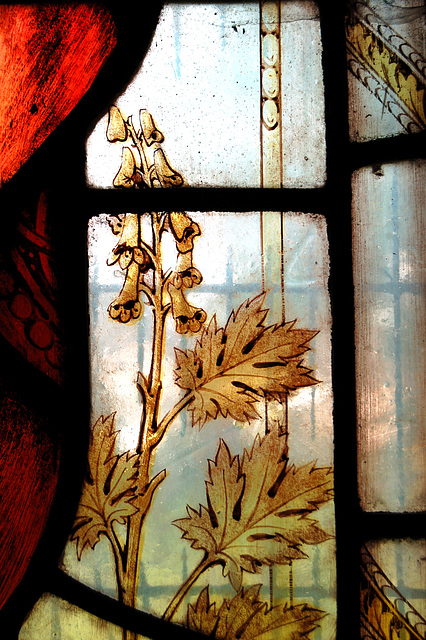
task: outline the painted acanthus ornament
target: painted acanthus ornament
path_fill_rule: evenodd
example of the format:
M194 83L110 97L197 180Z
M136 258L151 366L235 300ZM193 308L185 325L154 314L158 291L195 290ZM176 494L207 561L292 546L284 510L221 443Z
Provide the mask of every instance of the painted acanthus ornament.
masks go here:
M194 241L201 233L200 227L184 212L165 212L161 214L155 214L158 225L158 237L153 239L152 247L143 240L142 234L141 215L128 213L110 216L109 221L112 232L119 238L108 261L109 266L117 264L125 273L124 284L118 297L109 305L108 312L112 319L124 323L138 319L143 313L143 304L140 299L143 292L151 305L156 292L154 276L148 277L149 272L160 269L161 237L164 232L171 233L175 241L177 260L175 270L166 277L159 273L164 299L164 306L171 309L176 331L181 334L198 333L208 317L205 311L189 303L184 292L202 283L202 274L193 264ZM114 187L130 189L180 187L183 183L183 177L171 167L161 146L165 136L157 127L151 114L144 109L139 112L140 129L136 131L131 118L125 119L117 106L111 106L109 113L107 140L112 143L131 142L132 148L123 146L121 165L113 181Z

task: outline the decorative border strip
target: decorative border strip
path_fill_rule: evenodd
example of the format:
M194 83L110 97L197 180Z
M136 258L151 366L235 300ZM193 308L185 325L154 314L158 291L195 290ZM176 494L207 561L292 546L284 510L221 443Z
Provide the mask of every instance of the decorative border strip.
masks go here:
M425 127L423 123L414 117L412 112L408 109L403 101L399 99L398 95L389 89L389 87L381 77L372 70L366 67L364 61L357 55L355 50L348 43L347 50L350 55L348 58L348 70L375 96L395 118L404 129L409 133L417 133L423 131Z
M412 45L389 25L362 0L356 0L351 6L351 12L358 17L359 21L363 23L381 40L402 60L404 61L418 79L422 82L426 82L426 61L420 53L414 49Z
M383 24L376 28L369 24L370 14L353 11L348 18L346 25L346 32L349 70L388 110L397 120L406 131L410 133L421 131L426 128L425 97L426 82L423 74L426 64L416 51L418 67L413 64L414 49L390 27L387 35L383 36L388 26ZM356 7L368 8L365 3L357 2ZM402 41L397 48L394 41L397 37ZM408 56L403 52L401 47L407 48Z
M382 570L366 547L361 549L361 602L360 606L361 624L361 640L389 640L393 639L416 640L423 640L426 627L426 621L399 591ZM403 603L407 613L403 614L398 607L399 602Z
M282 183L282 130L281 79L281 38L280 1L260 2L260 63L261 85L260 108L261 128L260 132L261 140L261 187L275 187L280 188Z

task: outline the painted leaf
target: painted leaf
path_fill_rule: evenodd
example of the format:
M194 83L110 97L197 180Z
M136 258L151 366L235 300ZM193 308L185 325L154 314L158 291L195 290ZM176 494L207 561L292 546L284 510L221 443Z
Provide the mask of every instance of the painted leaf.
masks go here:
M193 392L194 400L188 408L192 413L192 423L201 427L209 420L230 415L234 420L245 421L258 417L254 404L262 397L281 399L292 390L318 383L310 374L311 370L303 366L301 357L309 348L307 344L317 333L313 331L294 329L294 322L265 326L263 323L269 310L262 308L265 296L263 294L242 304L237 311L231 313L225 328L217 328L215 316L204 330L194 350L175 350L177 362L176 383L182 388Z
M269 608L267 604L259 599L259 592L261 585L254 585L246 590L242 589L230 600L225 598L217 611L216 603L210 603L208 586L201 592L195 605L188 605L188 627L192 630L206 635L217 640L253 640L257 639L272 640L276 638L278 629L281 640L296 640L306 638L318 626L317 622L325 616L324 612L313 608L306 604L290 607L286 605Z
M88 457L89 461L88 476L84 483L82 495L76 516L71 539L77 541L77 553L79 560L85 547L89 546L93 549L103 534L109 536L113 522L124 524L126 519L138 511L134 503L137 496L137 481L140 455L128 451L120 455L113 455L118 432L114 430L114 423L115 413L104 419L102 415L93 427Z
M309 515L332 498L333 476L331 468L317 468L313 463L297 468L288 464L287 449L287 435L277 423L263 438L257 437L250 452L244 451L241 463L238 456L232 456L225 442L221 440L214 463L209 460L209 480L206 484L207 507L200 505L199 511L187 506L188 517L174 521L175 525L183 531L183 538L190 541L193 548L204 550L212 560L223 565L223 576L228 576L231 583L236 590L240 590L243 571L256 574L262 565L287 564L293 560L307 557L301 546L316 544L332 538Z

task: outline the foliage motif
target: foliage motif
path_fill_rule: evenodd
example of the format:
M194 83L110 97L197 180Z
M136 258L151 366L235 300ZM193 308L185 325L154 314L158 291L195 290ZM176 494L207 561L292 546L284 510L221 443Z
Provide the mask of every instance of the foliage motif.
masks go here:
M426 125L425 100L425 79L421 67L424 63L423 57L402 36L398 34L368 7L368 15L363 14L363 3L358 3L352 9L346 25L347 47L349 56L348 68L388 110L409 133L424 130ZM372 28L371 19L380 27Z
M224 440L220 442L215 461L209 461L209 480L206 484L207 507L201 505L199 511L187 506L188 517L177 520L173 524L183 531L182 537L191 542L192 548L204 550L212 563L223 564L223 574L237 591L241 588L242 572L256 573L262 565L287 564L293 560L307 557L301 548L303 544L317 544L331 538L309 515L332 497L333 477L331 468L317 468L313 463L297 468L289 463L287 455L287 435L277 424L262 438L257 436L250 452L245 449L241 462L238 455L233 458Z
M115 444L118 433L114 428L115 413L104 419L102 415L93 427L88 457L88 473L84 483L83 491L73 529L72 540L76 540L77 548L77 553L79 560L85 547L89 546L93 549L99 541L102 534L109 537L113 535L112 527L113 523L124 524L126 519L138 511L136 506L138 469L140 460L140 455L128 451L120 455L114 455Z
M238 421L247 421L260 416L253 405L262 397L282 399L293 389L318 383L311 375L312 371L302 365L301 355L310 349L307 344L318 332L293 328L295 323L291 322L267 326L263 325L269 310L261 308L266 295L262 294L251 300L247 300L236 311L231 313L225 328L218 329L215 316L204 330L194 350L183 351L175 349L177 362L176 383L182 388L194 392L194 399L189 408L192 413L192 424L204 426L208 420L217 418L220 413L224 417L230 416Z
M245 590L241 589L231 600L225 598L217 611L215 602L210 603L209 590L208 586L202 590L195 605L188 605L188 627L192 630L202 633L209 637L218 640L229 640L235 638L242 640L274 640L278 629L282 640L302 640L317 627L317 622L326 615L321 611L304 604L292 607L286 605L269 608L267 604L259 599L259 592L262 585L255 585Z
M361 636L365 638L374 637L381 640L421 640L425 638L426 620L411 604L390 580L373 557L367 547L363 547L361 554L361 579L360 590Z

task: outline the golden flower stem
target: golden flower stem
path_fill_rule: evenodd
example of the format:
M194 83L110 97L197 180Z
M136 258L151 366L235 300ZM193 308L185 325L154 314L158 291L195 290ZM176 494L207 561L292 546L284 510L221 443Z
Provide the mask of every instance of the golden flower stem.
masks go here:
M206 553L202 560L195 568L178 590L172 599L162 617L167 621L170 621L176 612L186 595L204 571L213 566L220 563L220 561L211 557L210 555Z
M167 428L187 403L180 403L180 407L173 415L167 414L169 419L161 421L161 435L159 436L157 426L159 414L162 390L162 376L165 342L165 322L170 309L170 305L163 305L164 285L161 243L161 216L152 212L153 247L152 254L154 269L154 282L151 296L154 326L152 357L148 380L144 380L141 388L142 412L139 439L137 451L141 454L141 462L139 472L139 486L141 493L145 490L151 479L152 455L165 433ZM142 529L147 513L146 509L144 513L139 511L129 519L128 527L122 590L124 603L132 607L136 606L137 593L139 582L139 574L143 544L142 539ZM137 634L127 631L123 633L125 640L136 640Z
M156 447L159 443L163 437L166 431L170 425L181 411L193 401L194 395L191 391L185 395L163 418L158 426L157 430L150 438L149 442L151 447Z

